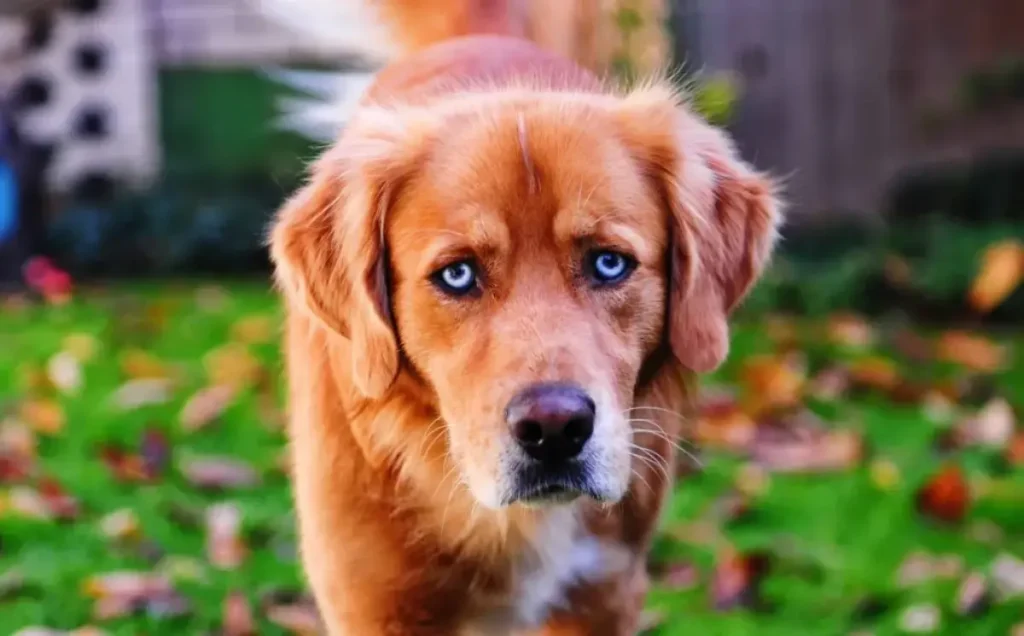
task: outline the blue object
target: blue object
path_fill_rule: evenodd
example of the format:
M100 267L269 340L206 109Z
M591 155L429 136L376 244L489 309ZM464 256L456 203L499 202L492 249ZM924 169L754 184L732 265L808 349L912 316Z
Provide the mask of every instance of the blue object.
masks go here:
M18 228L18 184L16 176L12 168L0 159L0 244L14 237Z

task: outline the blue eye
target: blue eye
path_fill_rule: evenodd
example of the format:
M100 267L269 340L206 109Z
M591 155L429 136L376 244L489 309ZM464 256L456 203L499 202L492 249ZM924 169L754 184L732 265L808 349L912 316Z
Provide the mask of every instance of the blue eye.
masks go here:
M608 250L593 251L589 256L587 272L594 281L601 285L615 284L626 279L635 267L635 262L629 257L621 253Z
M470 261L461 261L451 264L439 270L431 277L435 285L448 294L455 296L460 296L468 293L477 288L478 275L474 266Z

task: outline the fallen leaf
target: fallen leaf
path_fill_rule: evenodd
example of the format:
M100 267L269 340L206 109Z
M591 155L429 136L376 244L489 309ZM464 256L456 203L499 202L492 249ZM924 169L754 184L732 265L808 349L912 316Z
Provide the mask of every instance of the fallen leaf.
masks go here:
M755 417L763 413L798 406L801 402L805 379L805 371L796 358L777 356L754 356L745 362L740 372L740 381L744 391L744 400L745 410Z
M878 390L888 392L893 391L901 382L899 372L894 362L886 358L878 356L872 356L859 359L850 365L850 373L853 384L858 387Z
M899 483L901 478L899 468L892 461L885 459L876 459L871 463L869 471L871 476L871 480L879 490L890 491L894 489Z
M183 429L189 432L194 432L208 425L220 416L234 400L235 390L232 386L221 385L209 387L199 391L190 398L181 411L180 420Z
M998 371L1005 365L1006 351L1003 347L982 336L962 331L950 331L942 334L937 343L937 355L940 360L961 365L971 370L983 373L992 373Z
M236 322L231 329L232 338L237 341L243 344L261 344L269 342L273 337L275 333L275 326L273 322L269 317L256 315L246 317Z
M196 487L211 489L230 489L250 487L260 483L259 475L253 467L239 460L220 456L194 456L184 460L180 464L180 470L188 481Z
M134 540L138 539L140 535L140 527L138 519L134 512L130 509L121 509L108 514L100 520L100 528L105 537L118 541Z
M172 555L163 558L156 567L156 572L172 582L205 582L207 578L206 567L197 559L190 557Z
M773 472L829 472L849 469L857 465L863 456L863 440L859 433L851 430L833 430L813 433L809 437L769 438L758 438L753 447L752 457L764 468Z
M47 435L55 435L61 432L65 425L65 415L61 406L56 402L49 400L31 400L21 403L19 418L28 424L37 432Z
M661 587L672 590L687 590L696 587L699 581L699 571L693 564L687 563L673 563L665 567L663 571L659 572L658 579L658 583Z
M237 390L247 388L256 383L259 377L261 369L259 362L248 350L245 346L236 343L232 343L209 352L204 358L204 365L210 385L218 386L228 386Z
M1018 557L1008 553L1002 553L994 560L990 570L993 584L1001 600L1018 597L1024 594L1024 562Z
M943 467L918 490L916 498L917 508L920 513L926 516L946 522L955 523L964 519L971 502L970 489L960 468L952 463Z
M88 362L94 358L100 349L99 341L91 334L80 333L78 334L70 334L63 339L62 344L62 349L70 354L80 363L84 363Z
M222 614L222 629L224 636L250 636L257 633L255 622L248 599L240 592L231 592L225 597Z
M974 445L998 449L1005 448L1009 443L1015 428L1015 419L1013 409L1009 402L1002 398L995 398L983 407L978 413L960 422L956 428L957 436L964 445Z
M754 438L756 427L755 421L741 409L739 405L729 399L723 399L715 402L705 403L700 410L698 417L695 435L697 442L705 446L718 447L734 450L746 450Z
M168 380L172 376L169 368L160 360L148 352L137 349L130 349L123 352L120 357L120 364L122 372L128 380Z
M206 518L207 537L206 542L207 557L213 566L220 569L234 569L240 566L248 554L241 533L242 514L238 506L232 503L213 504L207 511Z
M170 462L172 451L166 435L160 430L149 426L143 434L140 446L139 455L144 473L149 479L155 479L163 474Z
M220 287L214 286L203 286L196 291L195 300L197 307L204 312L213 313L218 313L225 310L230 300L230 297L226 290Z
M72 520L78 517L80 510L78 501L67 492L59 482L51 478L44 478L39 481L39 493L50 512L51 517L60 520Z
M1007 446L1006 455L1008 462L1012 467L1019 468L1024 466L1024 431L1018 431L1013 437Z
M968 292L968 303L976 310L983 313L988 313L1010 296L1024 278L1024 243L1014 239L1008 239L989 246L985 251L982 257L979 271Z
M265 610L266 619L275 625L288 631L297 636L316 636L322 632L323 626L320 616L315 604L310 600L300 601L283 604L269 604Z
M763 467L755 463L746 463L736 471L735 484L737 490L744 495L748 497L756 497L765 493L769 487L770 481L770 477Z
M826 327L827 339L834 344L853 349L862 349L870 347L875 341L875 333L873 327L860 316L845 313L831 316L828 320Z
M974 616L984 612L990 603L991 599L987 582L982 574L975 572L967 576L961 584L957 592L956 609L957 613L962 616Z
M834 401L846 394L850 387L851 380L849 371L839 366L833 366L823 370L813 377L810 382L808 388L808 394L819 400L826 401Z
M886 280L896 288L906 288L911 284L913 276L912 268L906 259L894 254L890 254L885 257L883 267L883 274Z
M11 489L7 496L6 502L0 502L0 511L6 509L18 516L40 520L49 520L53 517L44 497L36 490L27 486L19 486Z
M711 583L712 599L714 608L721 611L739 607L754 608L760 603L759 595L761 582L767 574L769 562L766 556L760 554L744 555L730 549L719 555Z
M120 386L114 394L113 398L116 405L123 410L129 411L146 406L167 403L170 399L173 386L170 380L159 378L148 378L132 380Z
M69 352L62 351L51 357L47 364L47 371L49 379L53 386L63 393L69 395L76 395L82 387L83 377L81 366L79 360Z
M932 633L938 630L941 624L941 613L938 607L932 604L920 604L909 607L901 614L900 621L900 628L904 631L910 633Z
M897 581L900 586L906 588L932 582L938 580L957 579L963 572L964 566L963 559L957 555L934 555L919 551L911 554L902 563L897 573Z
M146 482L150 480L150 474L142 457L133 453L129 453L123 449L107 445L100 450L101 459L111 473L115 480L126 483Z

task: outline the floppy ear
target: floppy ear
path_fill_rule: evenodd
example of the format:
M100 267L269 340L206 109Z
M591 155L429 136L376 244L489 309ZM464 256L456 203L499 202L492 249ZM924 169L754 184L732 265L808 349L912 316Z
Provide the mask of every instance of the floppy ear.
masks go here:
M669 288L667 330L669 343L675 357L686 367L697 372L712 372L726 357L729 346L728 316L758 279L772 251L782 215L774 183L741 160L727 135L692 114L673 91L656 87L627 96L620 106L620 120L626 142L652 178L668 211L671 228L668 261Z
M323 328L350 341L353 382L366 397L378 398L393 384L399 368L399 351L390 311L387 282L388 263L384 235L385 215L395 193L411 172L421 141L409 130L397 126L397 118L382 110L368 110L351 123L343 138L314 165L310 181L281 208L271 232L270 243L276 278L292 308L308 312Z

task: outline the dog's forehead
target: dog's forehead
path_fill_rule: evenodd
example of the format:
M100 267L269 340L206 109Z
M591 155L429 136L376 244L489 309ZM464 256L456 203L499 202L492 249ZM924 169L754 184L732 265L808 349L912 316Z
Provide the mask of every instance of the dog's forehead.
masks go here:
M512 112L475 116L452 126L450 134L446 131L411 183L395 224L399 232L441 232L473 244L507 245L520 239L532 242L545 239L564 241L598 232L600 224L647 226L660 219L660 215L651 215L653 198L639 165L591 112L574 119L569 111L560 121L547 112Z

